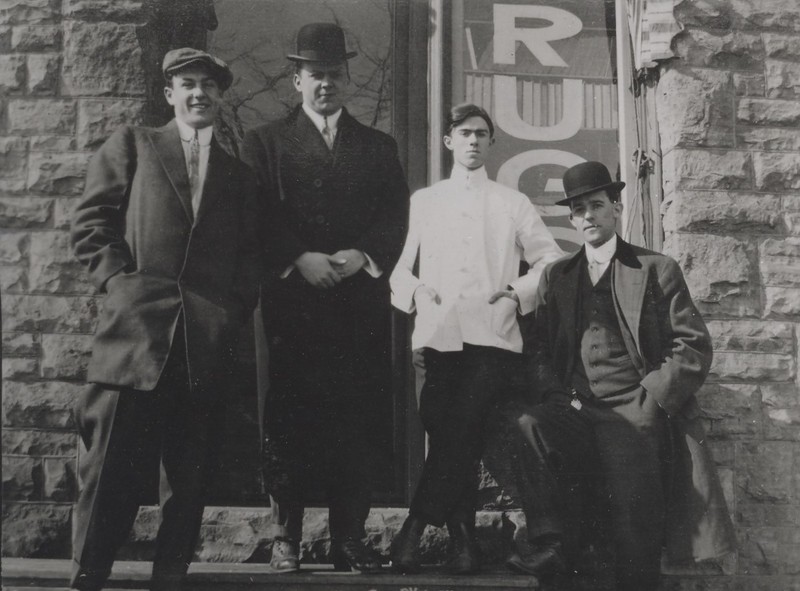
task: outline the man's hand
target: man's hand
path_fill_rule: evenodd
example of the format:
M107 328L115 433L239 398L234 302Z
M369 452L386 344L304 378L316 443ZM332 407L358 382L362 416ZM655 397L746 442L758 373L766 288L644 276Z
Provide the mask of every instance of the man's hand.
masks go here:
M421 284L415 291L413 295L415 305L419 306L420 299L424 297L425 302L432 302L437 305L441 304L441 299L438 293L432 288Z
M341 250L331 255L332 266L342 279L347 278L353 275L362 269L367 263L366 257L360 250L354 249Z
M489 299L488 303L491 304L495 303L498 300L503 297L506 297L511 299L519 305L520 300L518 294L512 289L496 291Z
M295 260L294 264L300 272L303 277L313 286L320 289L326 289L331 288L338 284L342 279L341 274L332 266L339 260L332 256L317 252L306 252Z

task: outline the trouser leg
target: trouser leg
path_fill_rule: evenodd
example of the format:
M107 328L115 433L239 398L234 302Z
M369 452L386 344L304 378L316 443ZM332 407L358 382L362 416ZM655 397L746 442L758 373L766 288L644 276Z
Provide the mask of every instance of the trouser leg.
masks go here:
M424 349L425 379L420 398L420 415L429 437L429 448L422 475L409 512L439 527L451 518L474 523L476 485L475 468L484 450L484 429L491 405L504 390L504 375L509 359L513 360L515 354L490 348L465 346L464 351L443 353Z
M101 586L109 574L117 551L126 540L137 514L138 508L147 486L155 483L158 467L158 450L159 416L154 416L151 392L110 389L92 383L86 387L77 407L78 428L81 437L79 463L80 492L73 516L73 585L80 574Z

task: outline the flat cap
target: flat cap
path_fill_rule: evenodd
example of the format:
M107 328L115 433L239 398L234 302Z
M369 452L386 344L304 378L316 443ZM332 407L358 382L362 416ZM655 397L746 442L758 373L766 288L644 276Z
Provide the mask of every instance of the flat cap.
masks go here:
M165 78L169 78L172 73L191 64L204 65L215 79L221 90L224 91L228 89L233 81L233 75L226 63L220 59L206 52L190 47L185 47L168 51L165 56L162 65L162 70Z

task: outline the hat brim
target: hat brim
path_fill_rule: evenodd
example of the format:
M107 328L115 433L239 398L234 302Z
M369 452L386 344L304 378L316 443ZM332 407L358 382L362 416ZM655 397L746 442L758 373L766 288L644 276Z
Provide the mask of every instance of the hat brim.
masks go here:
M626 182L617 181L594 187L590 187L583 189L560 200L555 202L555 205L569 206L569 205L572 200L592 192L609 189L616 191L619 191L626 186Z
M233 81L233 76L229 69L223 67L211 60L203 56L199 56L177 64L176 64L164 70L164 75L166 79L172 74L194 64L201 64L209 69L216 80L218 85L223 92L229 88Z
M352 51L339 56L323 56L319 54L301 55L293 54L289 54L286 56L289 60L297 62L339 63L346 61L356 56L358 52Z

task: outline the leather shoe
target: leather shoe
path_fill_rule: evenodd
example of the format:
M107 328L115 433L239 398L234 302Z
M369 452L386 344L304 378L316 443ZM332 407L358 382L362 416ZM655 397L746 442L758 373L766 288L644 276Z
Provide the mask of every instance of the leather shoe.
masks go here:
M506 566L513 571L524 574L534 575L541 578L546 578L564 572L566 568L566 562L561 541L556 538L541 542L533 542L531 550L524 557L517 553L513 554L506 562Z
M276 538L273 543L270 565L272 569L278 572L296 572L300 570L299 551L299 545L296 541L285 538Z
M74 577L71 585L71 589L82 591L101 591L105 582L108 577L108 574L102 575L98 573L82 570Z
M462 575L472 574L478 571L479 564L477 547L474 537L474 528L462 522L448 522L447 526L450 537L453 543L453 557L449 562L447 566L448 570L453 574Z
M415 516L408 516L398 534L394 539L391 546L391 554L392 570L402 574L414 574L421 572L421 566L419 556L419 545L427 523Z
M376 554L371 550L365 546L361 540L354 538L344 538L343 540L335 541L332 545L332 558L335 571L346 571L368 573L380 572L381 568L381 564Z

